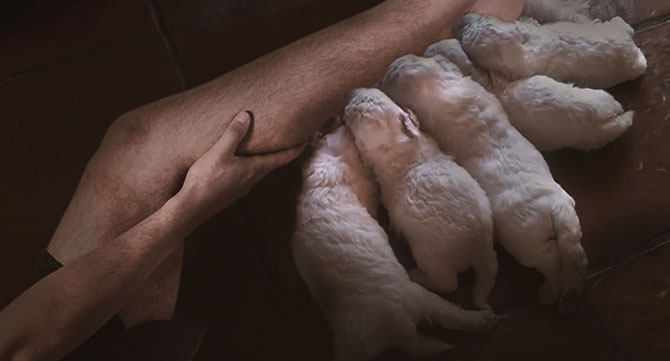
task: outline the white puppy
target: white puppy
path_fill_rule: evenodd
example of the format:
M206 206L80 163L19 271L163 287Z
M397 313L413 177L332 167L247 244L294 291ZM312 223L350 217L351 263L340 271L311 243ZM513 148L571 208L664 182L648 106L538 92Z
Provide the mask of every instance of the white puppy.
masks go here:
M587 151L602 147L618 137L633 125L634 111L624 112L623 106L604 90L577 88L568 84L558 82L545 76L533 76L533 77L511 83L502 93L499 98L507 113L512 124L541 151L550 151L568 147Z
M580 86L595 88L607 88L642 75L646 69L646 60L642 52L635 44L632 38L633 29L618 16L604 23L579 24L563 22L542 25L531 21L503 22L493 17L474 14L468 14L461 19L454 29L454 33L460 40L466 52L473 61L487 70L501 73L510 80L516 80L528 78L534 75L546 75L558 81L575 83Z
M581 294L587 261L580 242L581 236L579 220L574 208L574 200L553 180L548 166L539 152L510 124L502 107L497 98L471 79L462 75L456 66L440 56L425 58L408 55L395 61L380 84L381 88L397 103L414 111L421 120L422 127L431 134L446 153L455 155L456 160L476 179L489 196L494 216L495 230L501 243L522 265L535 268L545 275L546 280L538 295L539 302L552 303L560 297L559 310L570 313L575 307Z
M510 122L534 145L542 151L550 151L565 148L573 148L587 151L601 147L617 138L633 124L634 111L624 112L623 106L604 90L580 88L539 75L509 83L500 77L491 76L470 61L457 39L449 39L431 45L425 53L426 57L441 55L458 67L462 74L470 77L492 92L496 93L509 117Z
M425 52L424 57L429 58L437 55L441 55L450 62L457 66L464 76L469 76L475 81L483 86L488 90L496 93L501 90L510 83L503 78L493 76L473 62L465 52L459 40L453 38L440 41L429 46Z
M371 214L376 208L378 203L374 196L376 188L371 175L360 161L353 139L344 126L320 141L312 157L306 164L303 171L303 188L298 200L296 230L292 243L295 262L300 275L306 282L334 332L335 360L350 361L368 359L394 346L412 355L423 355L441 352L452 348L449 344L417 333L416 324L423 319L445 327L473 332L484 331L493 325L495 318L489 311L466 311L411 281L393 253L385 233Z
M481 309L491 309L487 301L494 284L498 266L493 244L493 223L490 203L485 193L474 179L450 157L442 153L434 141L419 131L419 126L413 114L404 111L378 89L359 89L352 92L350 100L345 109L344 120L353 133L363 161L371 167L380 184L382 202L388 210L392 226L407 239L418 268L410 272L411 279L429 289L441 292L452 292L458 289L458 274L473 266L477 277L473 292L474 304Z

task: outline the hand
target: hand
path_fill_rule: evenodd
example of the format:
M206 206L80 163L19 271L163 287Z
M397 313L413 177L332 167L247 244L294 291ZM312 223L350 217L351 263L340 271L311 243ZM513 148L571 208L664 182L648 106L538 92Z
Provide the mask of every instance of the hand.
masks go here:
M200 223L246 194L266 175L273 170L286 164L300 154L304 148L304 144L282 151L265 155L245 156L236 156L235 152L239 144L248 132L251 118L248 112L241 112L231 121L218 141L192 165L187 174L182 188L177 195L187 208L185 211L196 217L196 222Z

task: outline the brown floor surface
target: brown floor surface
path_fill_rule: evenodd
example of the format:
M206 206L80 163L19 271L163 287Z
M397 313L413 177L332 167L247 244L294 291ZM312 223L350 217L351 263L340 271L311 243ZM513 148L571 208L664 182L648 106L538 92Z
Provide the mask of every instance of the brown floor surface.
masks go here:
M0 308L31 284L33 264L48 241L73 192L84 167L112 120L127 110L202 83L303 36L378 3L380 0L143 0L59 1L16 1L0 17L0 102L0 200L0 285ZM427 359L490 360L661 360L669 357L670 311L667 297L669 247L665 238L653 238L670 230L670 67L670 1L592 0L594 13L603 18L619 15L637 26L636 40L650 60L647 75L611 90L624 106L637 112L633 128L613 144L592 153L565 151L546 154L555 177L576 199L593 274L588 283L583 308L574 317L560 318L553 309L536 306L533 295L542 278L501 252L501 272L491 299L495 309L504 315L499 327L489 335L473 336L430 329L459 346L449 353ZM300 179L298 160L264 179L252 193L198 229L188 240L178 310L197 314L209 323L209 331L196 360L330 360L332 334L293 266L289 246ZM468 304L467 291L447 296ZM390 352L379 360L404 360L398 352ZM471 276L464 275L465 290Z

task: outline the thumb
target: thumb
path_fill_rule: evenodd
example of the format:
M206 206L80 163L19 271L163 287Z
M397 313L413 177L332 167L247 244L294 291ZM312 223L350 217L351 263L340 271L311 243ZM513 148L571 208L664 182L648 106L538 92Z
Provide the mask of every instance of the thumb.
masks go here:
M275 169L284 165L285 165L302 153L305 148L306 143L302 143L292 148L264 155L253 156L254 165L260 169L262 174L266 174Z
M230 122L218 142L213 147L215 152L222 155L233 155L239 144L245 137L249 129L251 117L248 111L242 111L235 116Z

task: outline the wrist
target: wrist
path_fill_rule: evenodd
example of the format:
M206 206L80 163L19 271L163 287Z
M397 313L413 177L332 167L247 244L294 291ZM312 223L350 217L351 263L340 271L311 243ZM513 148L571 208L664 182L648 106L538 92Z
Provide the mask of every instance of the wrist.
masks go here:
M199 226L207 217L203 214L202 207L195 190L187 189L183 188L178 192L164 204L163 208L173 224L175 228L180 230L180 233L184 233L185 236Z
M168 201L174 203L174 207L179 209L184 222L189 225L194 229L202 223L232 202L222 197L217 198L213 198L211 193L204 187L189 186L185 186Z

